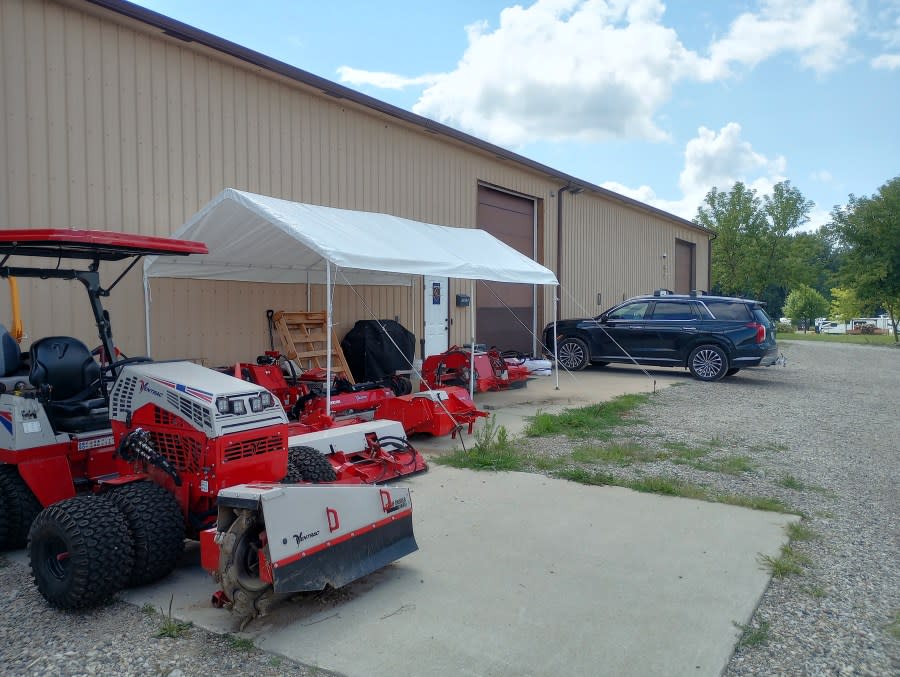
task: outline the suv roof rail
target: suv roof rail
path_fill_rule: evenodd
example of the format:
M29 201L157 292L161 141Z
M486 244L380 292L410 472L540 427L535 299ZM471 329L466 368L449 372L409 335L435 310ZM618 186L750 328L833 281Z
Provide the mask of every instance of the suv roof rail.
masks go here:
M671 290L667 289L656 289L653 293L653 297L657 297L671 295L675 293Z
M694 289L695 290L691 290L689 295L692 297L705 296L709 294L706 290Z

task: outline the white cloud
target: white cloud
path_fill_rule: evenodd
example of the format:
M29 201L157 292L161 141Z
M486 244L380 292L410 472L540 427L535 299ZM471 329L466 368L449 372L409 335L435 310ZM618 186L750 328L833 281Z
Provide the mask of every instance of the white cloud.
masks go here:
M785 180L786 160L783 156L767 157L753 149L751 144L741 138L741 125L731 121L717 132L703 127L699 128L697 136L686 144L684 155L685 163L679 178L679 186L683 197L676 200L666 200L658 197L650 186L632 188L613 182L603 183L604 187L692 220L709 190L714 187L727 191L737 181L742 181L761 195L771 193L773 186L780 181Z
M432 85L439 81L442 76L437 74L427 74L414 77L406 77L386 72L366 71L343 66L337 69L341 81L354 85L368 84L383 89L402 89L410 86L423 85Z
M871 64L873 68L878 69L893 70L900 69L900 54L882 54L872 59Z
M822 183L832 183L834 179L833 175L827 170L822 169L815 171L810 174L810 178L815 181Z
M743 13L732 23L726 37L712 44L710 54L714 72L726 71L731 63L753 66L781 52L795 52L804 66L820 73L831 71L839 64L848 51L848 39L856 31L857 13L848 0L814 0L810 2L797 2L793 0L763 0L760 13Z
M847 41L856 27L856 15L849 0L762 0L759 12L738 15L722 39L711 42L707 56L685 48L675 30L663 24L665 6L658 0L538 0L528 7L517 5L502 10L496 29L483 22L467 26L468 46L452 72L408 77L390 73L366 71L345 66L338 70L342 82L393 89L426 85L413 111L501 144L514 146L540 140L600 140L608 138L637 138L660 142L669 136L659 125L655 116L671 97L674 85L685 80L708 81L729 77L736 66L751 67L779 53L797 54L804 66L823 74L836 66L847 51Z

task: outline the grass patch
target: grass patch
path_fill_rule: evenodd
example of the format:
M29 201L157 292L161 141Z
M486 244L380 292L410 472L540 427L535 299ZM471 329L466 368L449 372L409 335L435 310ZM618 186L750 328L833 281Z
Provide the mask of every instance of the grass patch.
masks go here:
M736 475L753 470L753 465L751 459L746 456L730 456L707 460L681 460L680 462L689 465L697 470Z
M670 457L673 463L683 463L701 458L709 453L709 449L697 447L693 447L681 442L664 442L662 446L671 452Z
M888 634L894 638L900 640L900 611L896 611L894 615L893 619L885 628Z
M717 502L758 510L782 513L791 513L792 511L782 502L776 498L755 496L748 496L737 494L721 494L716 497Z
M812 332L805 334L801 332L786 336L779 334L777 340L793 341L791 340L812 341L827 343L861 344L866 345L882 345L889 346L895 343L893 334L868 335L840 334L816 334Z
M778 557L773 557L766 555L761 555L759 559L760 563L764 569L770 572L773 577L781 579L791 575L802 575L805 571L804 567L811 564L811 560L806 556L800 553L789 544L782 546L780 553Z
M491 416L483 427L476 431L474 437L475 443L470 451L456 450L450 454L436 458L436 463L453 467L477 470L502 471L513 471L522 470L525 466L524 457L513 445L504 426L497 426L494 416Z
M569 437L584 438L592 437L599 438L608 437L611 429L618 426L636 423L634 419L628 421L627 416L639 406L649 401L649 394L624 394L606 402L578 408L567 409L557 414L539 412L531 418L524 434L530 437L540 437L564 434Z
M812 597L819 599L823 598L827 595L827 591L823 586L819 585L813 585L809 586L801 586L801 589Z
M665 454L656 453L635 442L626 442L622 443L614 443L602 446L592 445L584 445L575 448L571 455L573 460L582 463L597 463L601 462L614 463L621 465L629 465L635 462L647 462L666 458Z
M163 617L156 634L156 638L171 638L176 639L185 636L191 628L192 623L178 620L172 614L173 595L170 600L167 614L163 614L162 609L158 610Z
M789 474L787 474L780 478L777 482L780 486L797 491L812 491L824 494L829 494L828 490L822 487L813 484L809 484Z
M540 471L550 471L557 470L568 462L568 457L552 457L536 455L527 456L526 463L529 465Z
M143 604L141 608L142 613L146 615L154 615L157 611L156 607L152 603L146 602L148 603Z
M739 648L760 646L766 644L770 637L770 625L769 621L761 620L757 627L736 623L733 624L742 631L737 644Z
M229 643L232 649L247 652L253 651L256 647L251 639L237 637L233 635L228 635Z
M787 525L787 532L791 541L811 541L817 539L819 535L816 531L800 522L795 522Z

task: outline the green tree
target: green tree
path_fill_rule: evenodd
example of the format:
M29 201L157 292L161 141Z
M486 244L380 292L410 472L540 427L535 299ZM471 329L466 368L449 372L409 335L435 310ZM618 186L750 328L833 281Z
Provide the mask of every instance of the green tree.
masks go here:
M771 194L760 198L755 191L738 182L727 193L713 188L707 195L694 221L716 232L716 237L712 242L712 266L711 275L714 290L733 295L749 295L769 302L772 308L780 306L792 275L790 253L792 246L790 232L808 222L813 203L805 198L788 180L775 185Z
M765 216L761 210L761 202L755 190L749 189L741 182L736 182L730 191L724 192L714 187L707 194L703 204L699 207L695 222L713 231L717 236L712 242L712 264L711 275L713 289L727 295L747 295L752 289L747 233L760 231L765 221Z
M829 231L836 245L843 253L843 261L840 274L845 286L853 288L860 301L885 308L890 315L895 341L898 341L898 314L900 310L900 175L882 185L873 196L860 198L850 195L846 206L834 208Z
M866 310L853 289L841 288L833 288L831 291L830 315L836 320L840 322L847 323L853 318L863 316Z
M793 324L808 327L812 325L816 317L825 316L829 308L829 303L819 292L805 285L801 285L789 292L784 308L784 312L791 317Z

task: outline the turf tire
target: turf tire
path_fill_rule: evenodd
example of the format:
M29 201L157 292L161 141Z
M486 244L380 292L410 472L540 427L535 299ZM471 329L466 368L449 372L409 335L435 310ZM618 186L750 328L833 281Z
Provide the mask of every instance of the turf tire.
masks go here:
M327 483L336 481L336 473L326 457L316 449L306 446L289 447L288 456L288 472L283 482L288 483L307 482L318 483Z
M28 550L32 573L39 592L54 607L70 610L95 606L108 600L126 584L133 567L133 555L132 542L125 517L115 505L103 496L85 495L64 500L41 511L33 522L29 533Z
M156 581L169 575L176 568L184 549L184 519L177 500L170 492L154 482L144 480L117 486L104 494L124 514L133 541L134 563L127 586L139 586Z
M5 507L3 514L0 519L5 521L5 538L0 539L0 549L15 549L23 547L27 541L30 526L35 517L41 512L42 506L31 490L20 475L16 466L12 465L1 465L0 470L0 500ZM0 526L0 536L4 530Z

